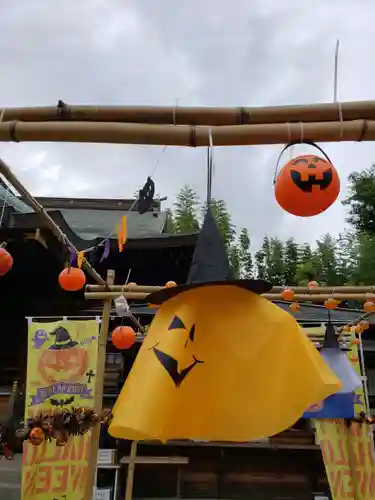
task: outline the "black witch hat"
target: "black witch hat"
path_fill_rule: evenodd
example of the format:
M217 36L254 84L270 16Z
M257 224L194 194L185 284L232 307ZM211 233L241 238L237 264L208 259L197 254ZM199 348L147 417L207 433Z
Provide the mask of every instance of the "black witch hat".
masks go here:
M55 336L55 343L49 347L49 349L54 350L59 350L68 349L78 345L78 342L72 340L70 335L68 331L63 327L59 327L50 334Z
M216 222L210 209L208 209L196 245L188 277L186 284L160 290L161 291L151 293L147 298L150 303L158 305L175 296L183 292L200 287L218 285L229 286L227 285L236 286L251 291L258 294L266 293L272 288L272 284L264 280L246 279L234 279L230 267L226 249Z

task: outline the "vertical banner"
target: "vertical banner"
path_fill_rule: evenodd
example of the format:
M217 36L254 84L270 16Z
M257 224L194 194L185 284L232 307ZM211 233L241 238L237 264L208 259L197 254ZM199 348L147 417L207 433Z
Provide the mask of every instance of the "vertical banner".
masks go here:
M333 500L365 500L375 498L375 474L374 445L372 427L366 424L351 423L350 428L344 420L314 420L318 440L320 445ZM355 393L355 416L366 409L364 390L361 386ZM352 349L348 354L349 358L358 358L358 345L352 344ZM361 376L360 363L351 363L357 372ZM355 332L351 331L351 339L355 338Z
M25 412L26 419L37 415L41 412L55 411L80 407L92 408L94 404L99 328L99 322L95 320L88 321L63 321L44 323L30 322L28 332L28 355ZM81 500L83 496L88 460L90 432L83 436L70 437L66 446L57 446L55 440L35 446L26 441L23 450L22 485L22 500Z

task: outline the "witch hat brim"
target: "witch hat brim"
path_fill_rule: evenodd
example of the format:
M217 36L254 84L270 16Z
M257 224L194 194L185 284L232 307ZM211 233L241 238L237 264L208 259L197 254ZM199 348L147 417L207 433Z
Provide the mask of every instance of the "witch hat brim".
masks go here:
M78 342L71 340L63 344L54 344L49 347L50 350L62 350L71 348L76 346L77 344L78 346Z
M58 327L50 334L56 336L55 341L55 343L48 348L51 350L62 350L71 348L76 346L79 343L77 341L73 341L68 331L63 327Z
M147 296L148 302L158 305L179 294L199 287L218 286L234 286L242 288L258 294L262 294L267 292L272 288L272 284L264 280L246 279L234 279L229 264L227 252L218 227L210 209L208 209L199 235L197 241L193 256L188 278L186 284L163 289L157 292L154 292Z

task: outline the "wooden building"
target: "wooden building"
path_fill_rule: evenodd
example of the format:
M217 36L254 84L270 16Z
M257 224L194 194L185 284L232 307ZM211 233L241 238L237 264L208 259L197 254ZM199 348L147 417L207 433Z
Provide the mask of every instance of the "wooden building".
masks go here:
M133 495L138 498L229 498L311 500L314 494L330 495L319 447L315 443L314 431L308 422L301 420L294 427L271 439L253 443L208 443L185 441L167 443L149 442L139 444ZM27 343L27 317L51 318L101 315L101 302L86 302L82 292L66 293L59 288L57 277L69 256L61 242L56 239L31 209L12 193L8 193L0 239L7 242L9 251L14 256L14 268L0 280L0 307L2 331L2 348L0 352L0 412L5 410L12 384L16 380L23 386L26 377ZM111 242L110 256L101 263L102 249L89 253L89 260L103 276L108 268L116 270L116 283L124 283L130 269L130 280L142 285L161 285L170 279L183 284L186 280L196 240L196 235L171 235L167 233L168 214L161 209L160 202L155 202L149 211L141 217L136 211L128 214L128 240L123 253L118 252L115 237ZM94 246L113 232L120 218L133 205L133 200L109 200L40 198L39 201L79 250ZM123 353L119 352L109 343L108 347L104 393L105 405L111 406L120 390L140 347L139 343ZM327 320L327 312L323 307L302 305L295 318L303 325L316 326ZM143 304L132 304L133 312L143 325L150 323L155 312ZM343 325L359 316L359 311L338 310L331 313L332 322ZM118 446L120 457L126 463L130 444L126 442L117 443L107 436L103 436L101 445L109 447ZM370 340L365 340L366 358L375 378L374 347ZM375 399L375 383L369 382L370 391ZM0 203L5 190L0 184ZM113 311L112 325L116 325L116 317ZM287 304L280 302L279 307L287 308ZM367 336L371 337L373 326ZM101 480L107 480L105 474Z

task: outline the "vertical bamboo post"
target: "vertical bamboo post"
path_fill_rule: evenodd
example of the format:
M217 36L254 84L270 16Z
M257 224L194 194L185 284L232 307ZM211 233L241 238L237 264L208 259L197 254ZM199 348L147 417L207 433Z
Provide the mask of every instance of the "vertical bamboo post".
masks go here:
M96 412L100 412L102 407L104 380L106 356L106 350L108 335L112 299L108 299L104 301L102 313L102 319L100 331L98 347L96 380L94 402L94 407ZM100 425L96 425L91 431L90 442L89 456L84 496L84 500L92 500L95 483L99 446ZM114 282L115 274L113 270L107 270L107 284L111 286Z
M128 467L126 484L125 499L126 500L132 500L132 499L134 476L135 463L137 454L137 449L138 441L133 441L131 445Z

